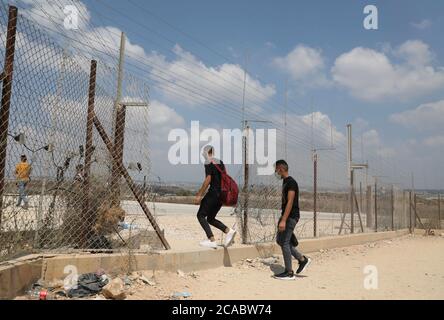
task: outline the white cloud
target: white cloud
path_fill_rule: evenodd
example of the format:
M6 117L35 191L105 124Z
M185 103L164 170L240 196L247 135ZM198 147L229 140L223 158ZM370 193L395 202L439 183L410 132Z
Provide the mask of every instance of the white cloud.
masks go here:
M444 146L444 135L437 135L439 136L435 136L429 137L424 140L424 144L431 147L439 147Z
M430 65L433 59L433 54L430 50L429 46L425 43L421 41L417 40L408 40L398 47L395 52L399 57L404 58L406 62L410 65L414 67L418 67Z
M318 111L303 115L299 115L292 113L287 113L287 123L292 125L289 131L292 136L296 136L298 140L306 140L307 143L311 143L311 134L312 122L313 124L313 143L314 147L329 147L333 141L334 145L345 141L345 135L341 132L338 129L332 122L328 115ZM282 128L283 120L281 114L276 114L271 116L271 120Z
M308 85L327 85L328 81L323 72L325 65L321 50L309 47L302 44L299 44L290 52L284 57L278 57L273 60L273 65L283 72L284 72L291 76L293 80L302 81Z
M168 61L165 56L155 53L150 54L149 60L155 61L155 67L150 70L154 76L152 80L156 81L166 97L177 103L181 103L190 106L207 105L213 103L221 103L221 100L233 104L238 105L242 102L243 82L244 72L241 66L227 63L214 67L206 65L189 52L185 51L177 44L173 50L175 54L175 59ZM250 108L263 104L275 94L275 86L268 84L264 84L248 75L247 80L246 102ZM172 84L175 91L180 91L179 95L170 91Z
M416 96L420 96L438 89L444 85L444 68L436 68L431 65L433 55L426 44L420 41L408 41L403 44L394 50L397 56L401 57L404 61L398 64L393 63L385 53L379 52L372 49L360 47L355 48L341 55L337 58L331 71L334 81L339 85L347 89L351 95L362 100L373 101L378 101L389 98L403 100Z
M420 30L424 30L430 28L432 25L432 21L428 19L423 19L423 20L416 22L412 22L411 25L415 28Z
M381 143L379 134L375 129L371 129L363 133L363 141L365 144L365 146L372 146L370 147L379 146Z
M405 111L400 113L392 114L389 119L393 122L400 124L404 126L414 128L420 130L435 130L433 129L441 130L443 129L444 119L444 99L439 101L430 103L422 104L416 108L412 110Z
M149 112L149 120L152 125L150 131L152 135L153 142L167 142L168 133L171 129L183 127L185 123L184 118L177 113L174 109L163 103L156 100L150 101Z

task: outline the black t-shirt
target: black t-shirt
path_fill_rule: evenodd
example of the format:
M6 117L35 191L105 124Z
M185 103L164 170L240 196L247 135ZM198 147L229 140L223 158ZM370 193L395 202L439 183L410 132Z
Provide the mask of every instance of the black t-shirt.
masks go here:
M220 194L221 192L221 174L213 163L207 163L209 164L205 164L205 176L211 175L211 179L210 186L208 190L208 193L213 193ZM214 160L214 161L219 167L222 171L225 169L224 165L222 161L223 160Z
M299 200L299 190L297 182L290 176L286 177L288 178L283 179L282 194L282 211L281 215L283 215L288 201L288 193L290 190L295 191L295 196L292 209L289 215L289 217L295 219L299 219L300 217Z

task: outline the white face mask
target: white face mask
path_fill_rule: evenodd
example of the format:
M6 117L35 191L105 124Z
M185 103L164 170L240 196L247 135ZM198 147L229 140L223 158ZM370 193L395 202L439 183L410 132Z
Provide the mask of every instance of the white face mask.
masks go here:
M282 176L277 173L279 172L275 172L274 175L276 178L276 179L281 180L282 178Z

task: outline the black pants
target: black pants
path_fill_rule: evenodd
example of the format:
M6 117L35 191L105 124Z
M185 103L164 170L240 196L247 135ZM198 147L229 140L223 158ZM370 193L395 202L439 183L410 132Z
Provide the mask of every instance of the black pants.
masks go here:
M205 232L208 238L210 238L214 236L210 227L211 225L224 232L227 228L223 223L216 219L216 215L217 215L222 206L222 202L219 195L217 193L209 192L204 197L201 202L197 215L198 220Z

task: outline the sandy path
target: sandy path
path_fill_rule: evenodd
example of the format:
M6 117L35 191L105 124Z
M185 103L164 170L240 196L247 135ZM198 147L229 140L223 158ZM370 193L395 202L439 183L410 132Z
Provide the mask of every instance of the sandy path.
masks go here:
M293 281L279 281L271 277L273 271L279 271L279 265L266 266L258 259L238 263L232 267L223 267L180 276L176 274L155 272L156 286L143 286L134 288L128 299L165 299L170 297L173 292L184 291L192 293L191 299L444 299L444 237L407 236L391 240L312 253L313 262L304 275ZM378 290L368 290L364 288L364 268L367 264L376 266L378 273Z

